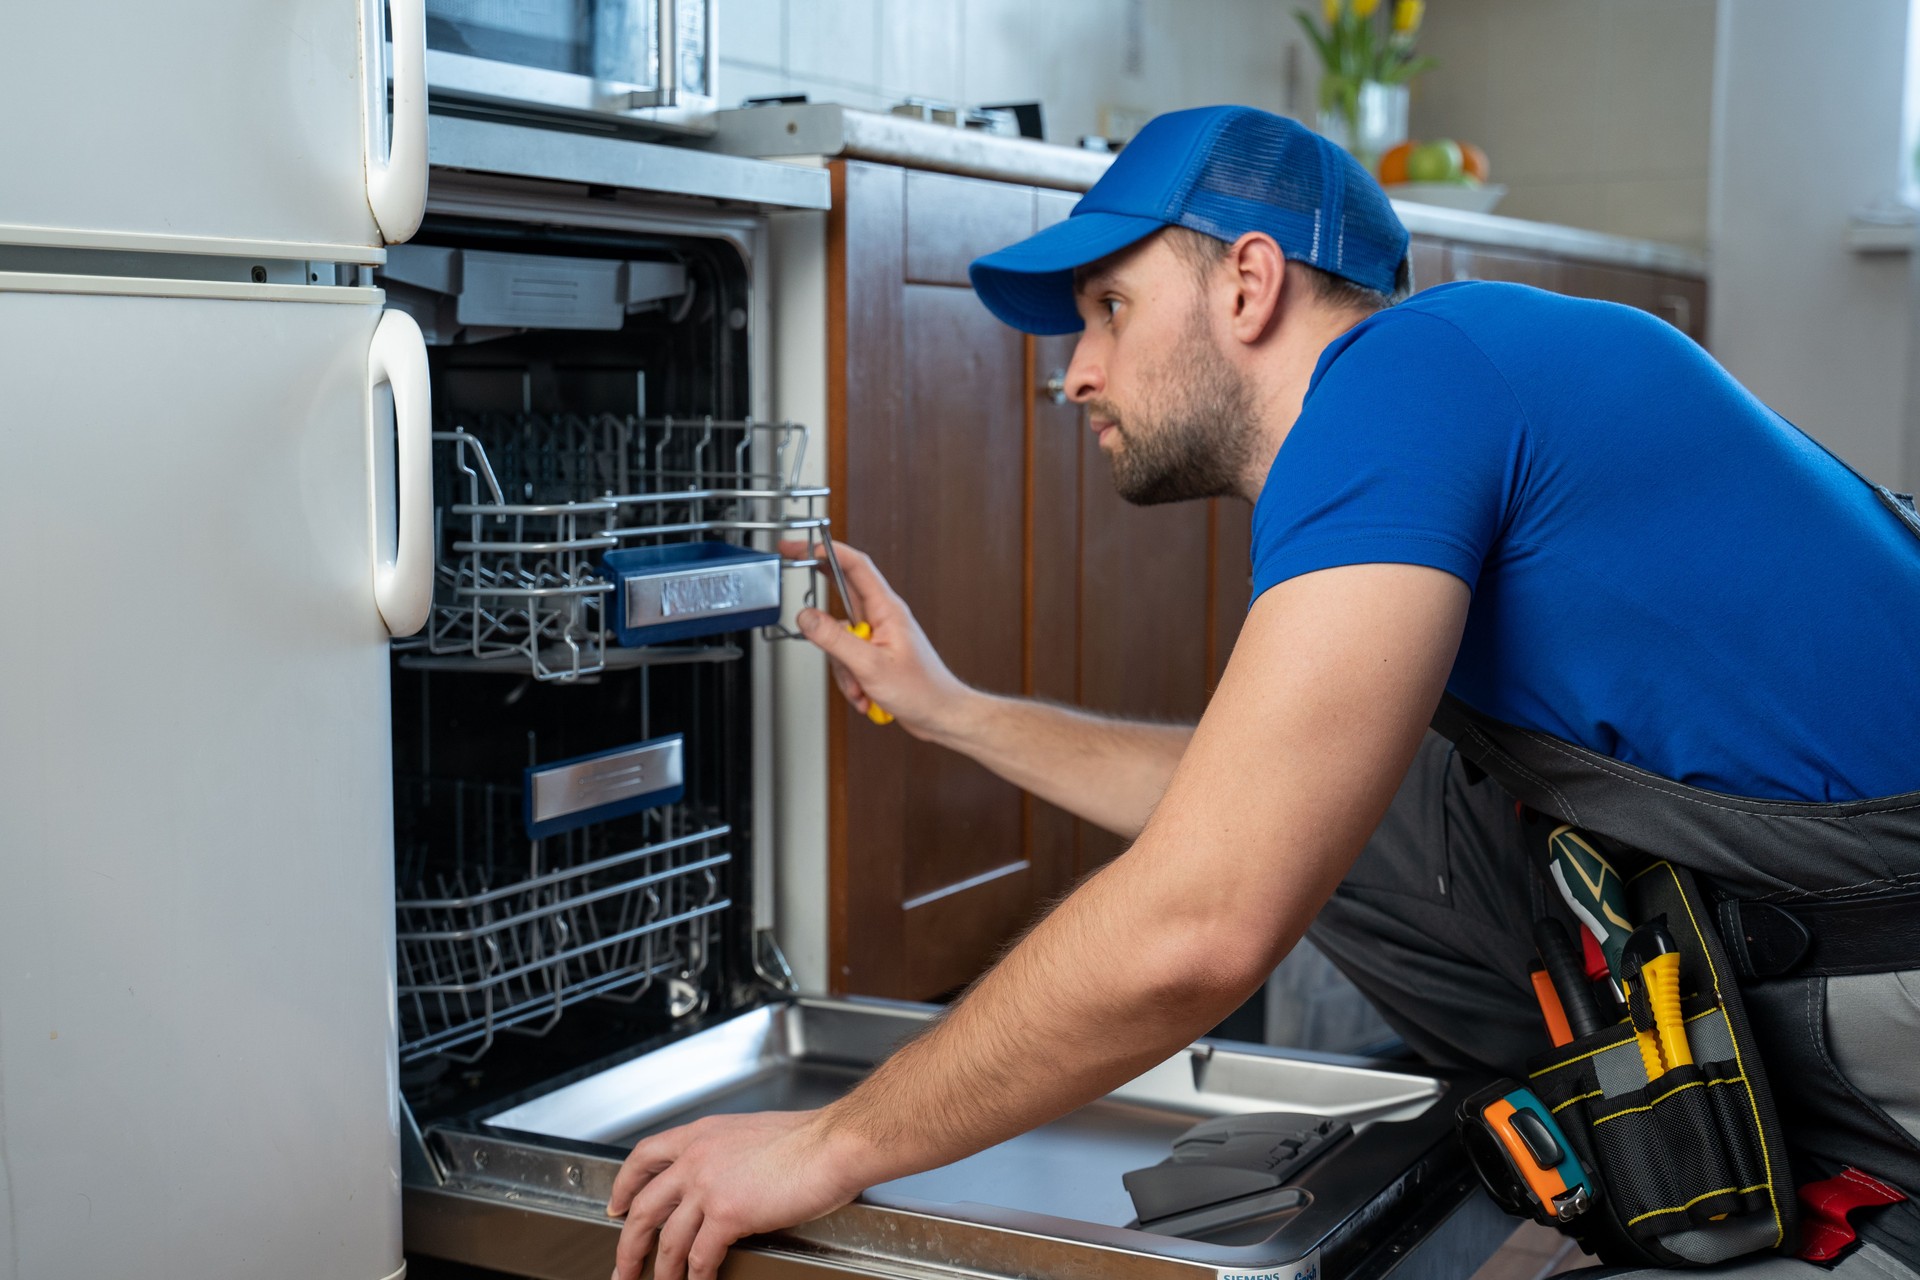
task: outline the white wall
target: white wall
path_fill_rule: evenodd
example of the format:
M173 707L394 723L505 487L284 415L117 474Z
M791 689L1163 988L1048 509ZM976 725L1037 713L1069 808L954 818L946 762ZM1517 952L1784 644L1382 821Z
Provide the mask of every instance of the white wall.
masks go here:
M1169 109L1234 101L1277 111L1306 110L1313 68L1292 14L1293 4L1278 0L719 0L720 100L732 107L748 96L805 91L811 98L882 111L909 96L970 104L1037 100L1045 103L1048 140L1072 144L1082 134L1128 136L1139 121Z
M1909 0L1721 0L1710 198L1710 347L1731 372L1760 397L1866 474L1893 487L1913 485L1906 400L1911 329L1907 254L1860 256L1847 248L1848 213L1890 193L1898 178Z
M1498 213L1700 248L1706 245L1716 0L1436 0L1429 8L1420 48L1441 62L1416 83L1410 115L1411 130L1418 139L1449 137L1478 144L1489 153L1494 180L1511 188Z

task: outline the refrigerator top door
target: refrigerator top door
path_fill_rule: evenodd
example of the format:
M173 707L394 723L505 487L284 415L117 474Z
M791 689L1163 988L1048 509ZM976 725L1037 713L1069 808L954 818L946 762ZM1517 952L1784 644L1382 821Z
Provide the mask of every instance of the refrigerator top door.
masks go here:
M0 27L0 244L259 256L343 262L380 262L384 243L405 239L417 224L425 188L424 0L392 0L394 107L389 128L380 22L384 0L176 0L135 4L122 0L37 0L7 6Z
M287 1280L382 1280L401 1271L393 988L393 822L387 643L373 566L384 556L374 477L392 439L370 431L369 354L380 318L378 291L340 288L309 302L274 300L269 286L225 285L226 296L164 297L172 281L92 281L0 273L0 384L8 391L0 470L13 483L0 509L0 539L17 558L66 567L67 590L45 581L7 607L0 635L0 1207L0 1280L61 1276L283 1277ZM406 375L390 353L386 373L404 399Z

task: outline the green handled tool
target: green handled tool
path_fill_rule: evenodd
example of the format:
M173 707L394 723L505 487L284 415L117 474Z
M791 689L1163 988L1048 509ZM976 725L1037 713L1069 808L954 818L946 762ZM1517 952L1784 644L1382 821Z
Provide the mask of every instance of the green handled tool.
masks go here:
M1617 984L1623 973L1622 952L1634 927L1629 918L1624 882L1607 860L1576 828L1563 824L1549 835L1550 872L1559 892L1576 917L1594 933Z

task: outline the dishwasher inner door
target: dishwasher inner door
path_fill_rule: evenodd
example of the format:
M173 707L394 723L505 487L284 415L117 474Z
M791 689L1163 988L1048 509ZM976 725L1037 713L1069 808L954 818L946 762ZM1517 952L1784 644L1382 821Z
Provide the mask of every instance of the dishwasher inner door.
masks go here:
M1105 1097L1050 1124L948 1166L876 1186L851 1205L815 1222L738 1245L724 1275L1095 1276L1174 1280L1469 1275L1514 1227L1480 1194L1450 1125L1451 1100L1471 1083L1441 1073L1399 1070L1387 1064L1224 1042L1200 1042ZM405 1216L408 1250L555 1280L603 1280L619 1227L605 1218L604 1205L619 1162L638 1139L709 1114L819 1107L842 1095L935 1012L932 1007L879 1001L794 999L753 1009L675 1043L510 1105L428 1129L410 1169ZM1291 1180L1287 1194L1234 1202L1251 1206L1175 1235L1138 1228L1122 1174L1161 1162L1175 1137L1208 1118L1278 1111L1345 1120L1352 1129Z

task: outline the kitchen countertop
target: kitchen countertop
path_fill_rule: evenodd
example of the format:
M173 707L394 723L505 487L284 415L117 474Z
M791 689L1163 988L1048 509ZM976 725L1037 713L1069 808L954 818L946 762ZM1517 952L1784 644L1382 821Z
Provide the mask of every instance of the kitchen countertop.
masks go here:
M1073 191L1085 191L1107 170L1113 155L828 104L764 105L719 112L711 149L765 158L811 156L859 159ZM1398 201L1393 205L1410 232L1485 246L1533 251L1605 264L1698 277L1706 275L1705 256L1687 248L1565 226Z

